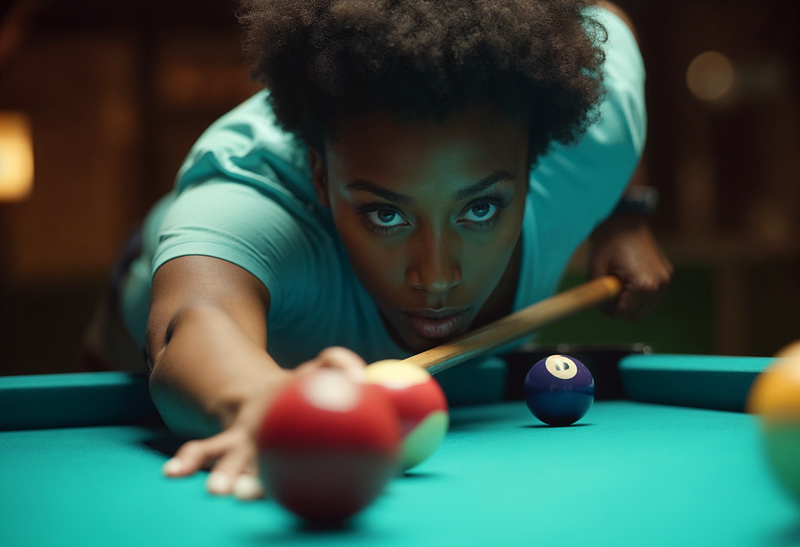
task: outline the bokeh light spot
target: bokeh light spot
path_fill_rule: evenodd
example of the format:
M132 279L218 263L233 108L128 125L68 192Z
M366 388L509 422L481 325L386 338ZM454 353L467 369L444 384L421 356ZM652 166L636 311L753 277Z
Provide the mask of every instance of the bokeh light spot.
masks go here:
M0 201L21 201L28 197L32 191L33 179L33 152L30 125L28 117L19 112L0 112Z
M695 57L689 65L686 77L688 88L696 98L708 101L719 99L729 92L733 84L734 76L734 69L732 64L726 56L718 52L712 51L706 51Z

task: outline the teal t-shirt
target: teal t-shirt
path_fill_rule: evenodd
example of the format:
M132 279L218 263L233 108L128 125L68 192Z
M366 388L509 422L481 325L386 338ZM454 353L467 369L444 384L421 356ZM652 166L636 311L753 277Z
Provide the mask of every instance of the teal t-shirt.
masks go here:
M185 255L203 255L222 259L242 267L263 282L272 299L267 320L269 354L283 367L293 367L312 358L327 346L345 346L360 354L367 362L411 355L397 346L385 328L375 304L353 272L329 211L319 204L311 182L306 149L278 127L265 92L260 92L212 124L195 144L177 175L175 188L152 209L143 226L143 252L131 266L122 293L121 308L126 325L138 344L144 341L152 274L167 261ZM531 172L522 232L522 261L513 307L515 311L553 294L575 249L614 208L636 167L645 142L644 65L632 33L617 16L598 8L596 14L608 31L604 72L608 96L601 106L601 117L573 147L555 146ZM457 378L464 399L496 398L502 388L502 366L495 360L481 360L446 371L440 379Z

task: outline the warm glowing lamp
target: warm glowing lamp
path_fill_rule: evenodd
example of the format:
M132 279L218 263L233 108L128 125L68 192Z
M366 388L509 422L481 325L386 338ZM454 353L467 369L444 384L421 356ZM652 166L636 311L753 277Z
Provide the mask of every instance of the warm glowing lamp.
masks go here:
M33 169L34 171L32 140L29 120L24 114L16 112L0 112L0 201L22 201L30 195L33 185Z
M734 67L730 60L721 53L713 51L706 51L695 57L688 67L686 76L687 84L692 94L699 99L709 101L720 99L730 91L734 82Z

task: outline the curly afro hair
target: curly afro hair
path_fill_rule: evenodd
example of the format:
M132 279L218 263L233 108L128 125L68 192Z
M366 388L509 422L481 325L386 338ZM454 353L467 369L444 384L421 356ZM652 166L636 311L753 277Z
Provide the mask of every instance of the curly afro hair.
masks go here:
M238 16L245 29L245 49L253 68L253 76L270 90L269 100L280 125L320 152L327 139L335 139L337 128L350 117L376 110L386 111L400 121L414 119L444 121L479 103L491 103L506 117L528 120L530 136L529 157L532 164L555 142L569 144L575 141L595 119L604 93L602 77L603 51L598 44L606 39L605 28L586 11L587 2L576 0L242 0Z

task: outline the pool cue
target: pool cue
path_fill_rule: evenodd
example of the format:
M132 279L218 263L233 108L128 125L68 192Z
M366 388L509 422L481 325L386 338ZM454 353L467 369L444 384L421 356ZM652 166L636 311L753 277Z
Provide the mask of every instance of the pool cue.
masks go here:
M402 360L426 368L432 374L436 374L479 355L497 348L526 336L543 327L578 312L602 303L619 295L622 288L620 281L615 276L604 276L536 303L447 343Z

